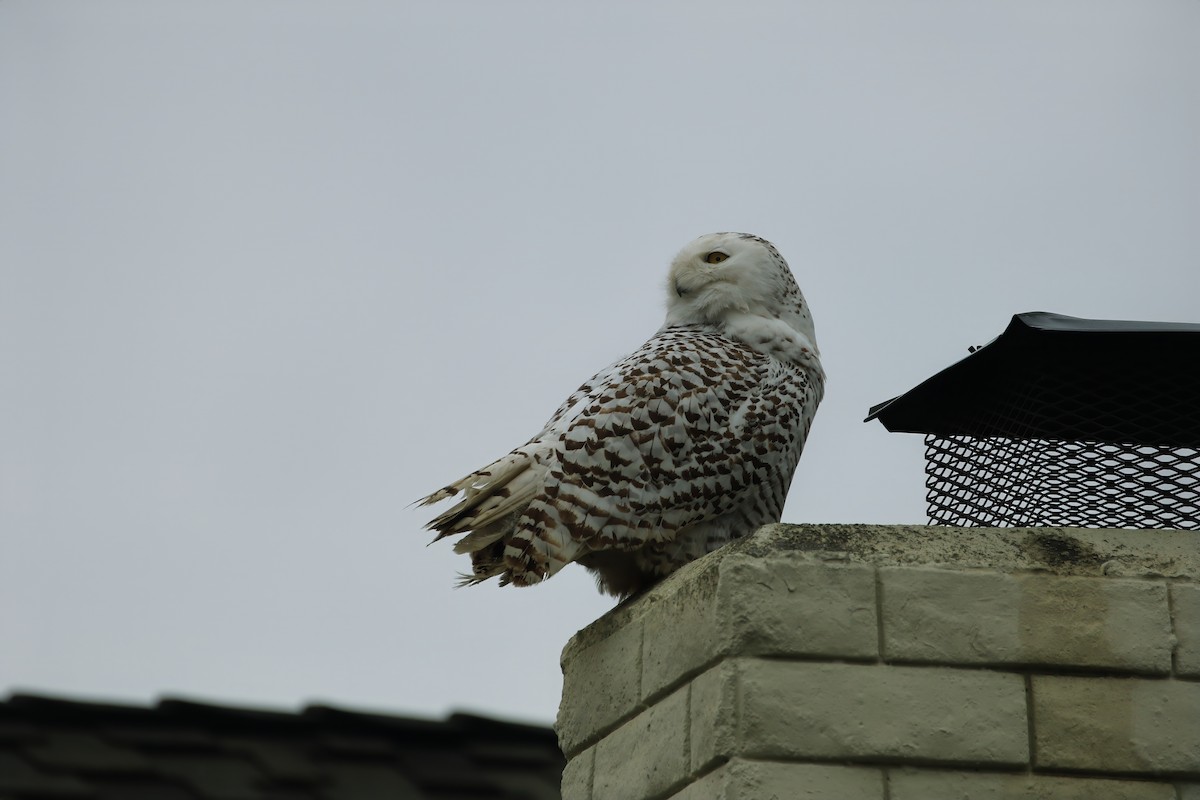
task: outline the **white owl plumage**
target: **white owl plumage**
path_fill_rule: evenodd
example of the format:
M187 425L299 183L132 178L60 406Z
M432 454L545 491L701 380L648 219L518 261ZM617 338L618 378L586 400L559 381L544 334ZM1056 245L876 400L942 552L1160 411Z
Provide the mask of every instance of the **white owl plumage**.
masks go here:
M504 457L422 499L423 506L463 493L459 502L426 525L441 537L465 533L453 549L471 556L473 570L463 583L477 583L498 575L501 584L530 585L553 575L573 561L595 572L601 591L628 597L685 564L768 523L777 522L825 385L811 314L787 263L770 242L745 233L716 233L700 237L683 248L669 268L667 320L659 331L635 352L591 377L562 404L539 434Z

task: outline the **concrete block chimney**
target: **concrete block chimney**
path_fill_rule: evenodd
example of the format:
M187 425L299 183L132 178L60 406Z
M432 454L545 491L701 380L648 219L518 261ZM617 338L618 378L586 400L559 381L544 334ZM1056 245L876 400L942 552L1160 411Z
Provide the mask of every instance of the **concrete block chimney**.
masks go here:
M1143 800L1200 800L1200 536L1186 531L772 525L689 566L580 631L563 651L564 691L556 729L568 761L563 782L563 800L765 800L789 798L888 800L1079 798Z

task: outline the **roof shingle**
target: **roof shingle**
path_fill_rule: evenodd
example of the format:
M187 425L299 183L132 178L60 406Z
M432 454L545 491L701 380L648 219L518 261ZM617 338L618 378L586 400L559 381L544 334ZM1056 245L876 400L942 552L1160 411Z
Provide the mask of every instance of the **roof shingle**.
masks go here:
M74 701L18 694L0 704L0 800L44 800L48 798L91 798L95 800L408 800L557 800L563 760L552 730L458 713L441 722L314 706L295 714L220 706L168 698L149 708Z

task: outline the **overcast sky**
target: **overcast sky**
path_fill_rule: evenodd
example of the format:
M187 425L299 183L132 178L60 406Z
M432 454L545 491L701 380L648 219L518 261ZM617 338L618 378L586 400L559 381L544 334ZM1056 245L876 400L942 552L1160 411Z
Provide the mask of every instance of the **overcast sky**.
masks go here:
M144 702L163 694L289 708L316 701L431 716L454 708L548 723L560 691L559 652L572 633L612 606L577 567L534 589L451 588L465 561L420 530L429 513L408 503L523 443L582 380L649 337L662 322L666 264L686 241L712 230L744 230L771 238L788 258L813 309L829 384L785 511L785 522L923 522L922 441L861 422L869 406L901 393L1001 332L1012 313L1040 310L1097 318L1200 321L1200 5L1192 0L940 2L223 2L0 0L0 688Z

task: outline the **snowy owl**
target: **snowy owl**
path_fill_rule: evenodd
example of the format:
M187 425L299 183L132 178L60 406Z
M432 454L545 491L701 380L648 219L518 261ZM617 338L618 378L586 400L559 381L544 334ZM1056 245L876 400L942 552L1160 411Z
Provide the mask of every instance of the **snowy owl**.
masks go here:
M769 241L746 233L713 233L684 246L669 268L666 321L656 334L632 354L596 374L566 400L537 435L502 458L422 499L422 506L463 494L459 502L425 526L441 537L463 534L454 551L470 555L474 570L462 580L469 585L498 575L500 584L532 585L576 561L595 573L601 591L626 598L691 561L780 517L791 480L825 386L811 314L786 261Z

